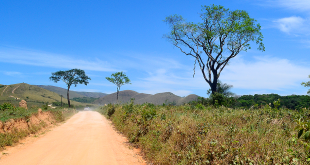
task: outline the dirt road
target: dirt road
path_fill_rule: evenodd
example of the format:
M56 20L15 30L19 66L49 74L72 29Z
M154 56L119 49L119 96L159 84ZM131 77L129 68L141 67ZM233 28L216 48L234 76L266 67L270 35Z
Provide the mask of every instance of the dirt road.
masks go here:
M137 152L129 148L126 144L126 138L117 133L112 127L109 121L97 112L91 111L84 111L78 113L69 119L67 122L60 126L55 128L38 139L31 143L24 146L8 155L1 158L0 163L2 165L98 165L127 165L125 164L134 165L145 164L141 157Z

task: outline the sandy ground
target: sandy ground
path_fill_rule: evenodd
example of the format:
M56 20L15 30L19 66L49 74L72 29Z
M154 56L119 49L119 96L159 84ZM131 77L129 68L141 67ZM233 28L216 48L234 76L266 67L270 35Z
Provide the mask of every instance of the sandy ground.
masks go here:
M0 163L2 165L98 165L133 165L146 164L138 153L138 151L134 149L130 149L127 143L127 139L123 136L117 133L112 127L110 122L100 114L98 112L90 111L84 111L76 114L65 123L51 130L35 140L31 140L28 143L21 146L17 146L2 152Z

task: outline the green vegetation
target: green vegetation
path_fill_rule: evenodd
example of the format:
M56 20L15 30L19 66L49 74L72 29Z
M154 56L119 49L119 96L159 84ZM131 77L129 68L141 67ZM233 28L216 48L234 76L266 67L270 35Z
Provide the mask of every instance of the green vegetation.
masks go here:
M310 81L306 82L302 82L301 85L303 85L305 87L310 87ZM310 95L310 88L307 93ZM310 74L309 77L310 79Z
M111 77L106 77L107 80L111 82L117 86L117 99L118 101L118 97L119 91L121 86L125 84L131 84L130 81L130 80L126 75L125 73L121 72L117 72L113 74L112 73Z
M193 105L200 104L201 104L205 106L212 106L210 105L219 106L223 105L230 108L231 108L256 109L264 107L265 105L269 105L273 108L275 107L274 102L280 100L278 108L287 108L293 110L299 110L303 108L310 108L310 96L304 95L281 96L277 94L267 94L257 95L259 94L251 95L244 95L240 97L226 97L220 93L216 93L209 98L204 98L200 97L196 100L198 101L192 101L188 103Z
M81 97L83 98L79 97L77 98L76 98L71 99L77 102L88 103L92 103L96 100L98 100L98 98L88 97Z
M133 103L121 105L110 105L101 107L98 111L110 118L117 129L127 136L131 143L140 147L149 161L155 164L305 164L310 163L309 141L310 137L309 109L301 109L297 111L287 109L279 108L279 102L274 102L274 108L267 105L259 109L234 109L222 107L204 106L200 103L196 104L188 104L181 106L156 106L152 104L134 105Z
M51 104L54 102L60 102L61 100L61 96L56 93L50 91L39 87L34 85L30 85L25 83L19 83L21 84L17 84L7 85L1 89L0 87L0 104L6 103L10 103L16 106L18 106L20 101L22 100L26 100L27 102L28 108L32 108L41 107L41 106L47 104L45 103ZM81 105L85 106L85 103L82 103L73 101L72 103L76 106L81 106ZM67 99L63 98L63 102L67 102Z
M238 55L242 51L246 51L251 48L250 43L255 43L259 45L257 49L264 51L265 49L263 42L263 36L261 32L261 27L255 19L251 18L247 12L243 10L238 10L230 11L222 6L213 5L211 6L203 6L201 12L200 17L203 21L199 23L187 22L180 15L174 15L167 17L164 21L170 26L171 30L169 34L165 35L166 38L183 53L188 56L192 56L195 60L194 67L194 76L195 74L196 61L197 62L205 80L210 86L212 94L218 92L217 83L221 73L230 60Z
M36 133L47 126L45 122L41 121L38 125L33 125L26 130L19 130L15 129L10 132L6 133L0 133L0 150L4 149L6 145L7 146L10 146L17 142L21 139L29 135L30 134L34 134ZM5 103L1 105L0 106L0 122L4 123L9 120L12 119L25 119L27 122L33 114L34 115L38 113L38 109L36 108L32 108L27 110L23 108L16 107L13 105L9 103ZM71 116L76 113L76 111L72 109L64 111L63 109L46 109L42 107L43 111L49 111L53 116L56 121L57 122L61 122L65 120Z
M75 85L76 88L77 84L82 84L86 85L90 83L87 81L92 79L85 74L85 71L80 69L70 69L72 70L62 71L57 71L59 72L52 73L52 75L49 79L55 82L56 83L61 80L66 83L67 87L67 98L69 107L71 107L70 102L69 92L71 85Z
M249 108L253 106L254 107L263 106L270 103L273 108L274 106L273 102L279 100L280 98L280 106L278 107L285 107L289 109L296 110L294 109L298 110L302 108L309 108L310 106L310 96L304 95L297 95L285 96L281 96L277 94L265 94L261 95L255 94L254 96L252 95L244 95L235 100L237 101L235 104L236 107L240 107Z

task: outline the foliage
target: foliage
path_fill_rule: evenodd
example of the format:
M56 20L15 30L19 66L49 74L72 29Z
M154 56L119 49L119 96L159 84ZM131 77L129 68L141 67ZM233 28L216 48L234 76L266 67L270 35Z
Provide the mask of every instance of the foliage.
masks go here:
M249 108L255 105L262 106L271 103L272 108L273 107L277 106L278 107L285 107L289 109L299 109L307 107L310 107L310 96L304 95L300 95L282 96L275 94L265 94L261 95L255 94L254 96L252 95L244 95L238 98L237 98L236 102L237 101L234 107L240 107ZM274 101L278 101L281 100L281 102L276 102Z
M19 102L23 99L27 101L28 108L35 107L40 107L45 104L47 103L52 104L50 103L61 101L61 97L56 93L50 91L39 87L34 85L31 85L23 83L19 83L19 84L8 85L4 88L1 88L0 89L0 94L3 92L3 94L4 95L0 95L0 100L0 104L6 103L10 103L15 106L19 107ZM71 100L71 104L80 105L85 105L85 103L76 102ZM16 89L13 95L15 97L10 97L8 96L12 96L12 92L15 88L17 88ZM62 98L64 102L68 103L66 98ZM4 93L3 91L5 89Z
M305 87L310 87L310 81L306 82L302 82L301 85L303 85ZM310 95L310 88L307 93ZM310 79L310 74L309 77Z
M0 105L1 109L0 114L0 121L4 122L12 118L17 118L28 117L34 113L37 112L37 108L36 110L30 109L27 110L23 108L13 106L12 104L8 103L2 103L4 104Z
M233 86L234 85L229 85L225 83L223 83L219 80L218 79L217 86L217 93L219 93L223 95L225 97L231 97L235 95L235 94L230 91L230 90ZM212 90L210 88L207 92L207 94L211 95L212 94Z
M76 88L77 84L82 84L86 85L89 83L88 80L92 80L85 74L85 71L80 69L70 69L72 70L62 71L58 71L54 73L52 73L52 75L50 78L50 80L54 81L56 83L61 80L62 80L66 83L67 87L67 98L69 107L71 107L70 104L69 90L71 86L71 85L75 85Z
M118 94L121 86L125 84L131 84L130 81L131 80L127 77L125 73L121 72L117 72L113 74L112 73L111 77L106 77L107 80L111 82L117 86L117 101L118 99Z
M55 102L52 103L53 106L57 106L61 107L61 102L59 101ZM64 103L62 103L62 107L69 107L68 104ZM72 104L71 105L72 107Z
M71 99L78 102L87 103L92 103L96 100L98 100L98 98L88 97L79 97Z
M30 134L34 134L41 130L41 128L43 128L47 126L42 120L39 125L33 125L29 127L28 128L28 129L19 130L15 129L10 132L2 133L0 133L0 150L4 149L5 146L10 146L22 139ZM30 108L27 110L23 108L17 108L9 103L5 103L5 104L0 105L0 107L8 107L3 110L0 111L0 122L4 123L10 119L24 119L27 121L31 116L36 114L39 110L36 108ZM42 111L49 111L53 116L56 121L57 122L61 122L76 113L76 111L71 109L66 111L62 109L57 109L49 110L51 109Z
M231 59L237 56L242 51L246 51L251 48L250 46L250 42L254 42L259 45L258 50L265 50L264 44L262 42L263 36L261 32L261 26L255 22L257 21L250 17L246 11L242 10L229 11L222 6L213 5L211 6L203 6L201 15L202 23L186 22L180 15L174 15L167 17L164 21L170 25L171 30L170 34L164 36L173 43L172 44L178 48L186 55L194 57L195 61L194 66L194 76L195 74L195 66L197 61L202 73L202 74L206 82L210 85L212 93L218 92L217 89L217 81L222 71ZM203 53L206 57L202 57Z
M135 105L131 104L121 105L115 105L115 112L110 118L117 129L127 136L130 142L140 147L144 153L146 158L153 164L306 164L309 159L308 151L305 145L306 141L297 138L298 130L294 129L299 125L295 121L300 118L305 121L308 119L309 109L305 109L302 111L293 111L282 108L278 109L270 107L268 104L259 109L234 109L222 107L215 108L203 105L204 99L200 99L195 106L186 104L182 106L156 106L152 104ZM107 115L108 105L99 109L102 114Z
M4 104L0 105L0 111L10 110L15 108L15 106L10 103L2 103Z
M115 106L111 104L108 104L108 107L107 114L109 118L115 113Z

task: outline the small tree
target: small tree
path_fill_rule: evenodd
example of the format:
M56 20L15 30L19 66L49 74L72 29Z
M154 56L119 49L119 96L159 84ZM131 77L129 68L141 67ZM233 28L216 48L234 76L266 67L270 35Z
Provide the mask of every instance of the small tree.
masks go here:
M225 83L223 83L219 80L218 79L217 88L217 93L219 93L226 97L231 97L235 95L235 94L230 91L230 90L233 86L234 85L229 85ZM212 92L210 88L207 92L207 94L211 94Z
M259 45L258 49L264 51L265 48L262 39L261 26L252 18L250 18L247 12L242 10L229 11L222 6L212 5L214 6L203 6L201 17L202 23L185 22L181 15L173 15L166 18L165 22L170 25L171 29L170 34L164 36L173 43L173 45L180 49L180 51L186 55L194 57L195 61L194 66L194 76L195 74L195 65L197 61L205 81L210 85L212 94L217 93L217 82L222 71L231 59L237 56L242 51L246 51L251 48L249 43L252 41Z
M121 72L117 72L113 74L112 73L111 77L106 77L107 80L111 82L117 86L117 99L118 101L118 97L119 91L121 86L125 84L131 84L130 81L130 79L124 74L126 73Z
M72 70L63 71L59 71L51 74L53 75L50 78L50 80L55 82L56 83L61 80L62 80L66 83L67 87L67 94L68 106L71 107L70 102L69 96L69 92L71 85L75 85L76 88L77 84L85 84L85 85L89 84L88 80L92 80L85 74L85 71L80 69L70 69Z
M219 80L218 79L217 88L217 92L213 93L212 92L210 88L207 92L208 95L209 93L212 104L215 104L217 100L217 104L219 105L223 105L228 106L229 102L232 102L233 98L230 97L236 95L229 90L234 86L223 83Z
M310 81L306 82L302 82L301 85L303 85L305 87L310 87ZM307 93L308 94L310 95L310 88ZM309 77L310 79L310 74Z

